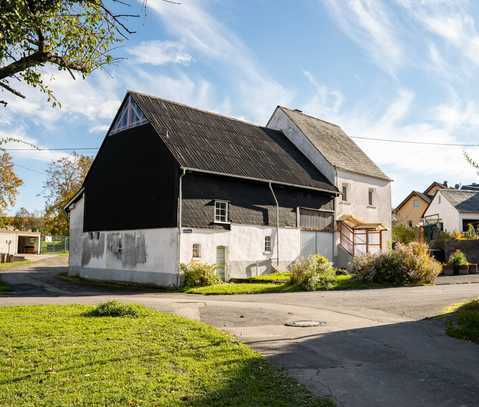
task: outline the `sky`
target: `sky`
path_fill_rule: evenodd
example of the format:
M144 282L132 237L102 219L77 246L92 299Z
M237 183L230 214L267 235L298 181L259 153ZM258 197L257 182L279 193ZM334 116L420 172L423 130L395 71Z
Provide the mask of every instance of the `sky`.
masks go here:
M63 106L53 109L39 91L23 88L27 100L8 96L9 105L0 111L0 136L18 138L42 147L55 148L95 148L100 145L127 89L155 95L265 126L276 105L302 109L306 113L340 125L349 136L451 144L479 144L479 2L463 0L203 0L183 0L178 4L157 0L139 0L136 7L141 16L128 24L137 32L116 51L116 55L125 59L84 79L72 80L68 74L47 67L46 77ZM411 190L423 190L433 181L448 181L451 185L479 182L479 174L464 160L464 148L474 159L479 160L479 148L406 144L355 139L360 146L394 182L392 186L393 205L397 205ZM43 210L42 188L48 163L69 153L54 151L12 151L17 172L24 182L11 213L22 207L32 210ZM10 143L6 148L22 148L26 146ZM77 150L83 153L94 154L95 150Z

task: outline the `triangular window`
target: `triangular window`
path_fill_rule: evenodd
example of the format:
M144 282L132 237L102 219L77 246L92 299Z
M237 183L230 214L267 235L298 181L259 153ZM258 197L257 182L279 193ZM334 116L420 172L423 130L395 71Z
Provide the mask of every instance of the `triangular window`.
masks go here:
M147 120L145 116L137 104L133 100L130 95L125 103L114 124L111 129L110 134L116 133L124 130L130 128L141 125L147 122Z

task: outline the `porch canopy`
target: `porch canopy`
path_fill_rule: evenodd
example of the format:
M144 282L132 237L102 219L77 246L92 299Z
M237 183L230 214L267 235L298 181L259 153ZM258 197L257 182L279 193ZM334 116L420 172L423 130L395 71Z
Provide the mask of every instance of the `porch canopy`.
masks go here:
M373 254L381 252L383 243L382 232L387 230L387 227L380 223L370 223L362 221L350 215L342 215L337 219L340 238L340 245L349 253L354 256L369 254Z

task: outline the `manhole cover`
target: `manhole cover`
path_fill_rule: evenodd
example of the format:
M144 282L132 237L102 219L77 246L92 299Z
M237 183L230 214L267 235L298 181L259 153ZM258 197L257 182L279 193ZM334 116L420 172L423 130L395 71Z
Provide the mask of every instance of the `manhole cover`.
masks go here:
M298 320L294 321L289 321L285 323L286 326L297 327L312 327L323 326L327 324L325 321L305 320Z

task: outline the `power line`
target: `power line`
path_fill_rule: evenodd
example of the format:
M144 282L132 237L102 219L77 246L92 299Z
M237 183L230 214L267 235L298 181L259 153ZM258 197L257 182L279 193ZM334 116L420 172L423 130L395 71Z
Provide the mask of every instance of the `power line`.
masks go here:
M27 170L37 173L42 174L42 175L45 174L45 171L42 171L34 169L18 164L14 164L15 167L17 167Z
M87 150L97 150L100 148L98 147L81 147L79 148L0 148L1 150L8 151L68 151Z
M475 148L479 147L479 144L446 143L436 142L411 141L405 140L401 140L381 138L365 137L355 136L350 137L353 139L368 141L383 142L404 144L427 145L435 146L454 147L464 147ZM81 147L75 148L69 147L67 148L0 148L1 150L8 151L62 151L99 150L99 147Z
M350 138L371 141L388 142L404 144L408 144L429 145L441 146L454 147L479 147L479 144L471 144L449 143L430 142L414 141L401 140L387 139L377 138L365 137L352 137Z

